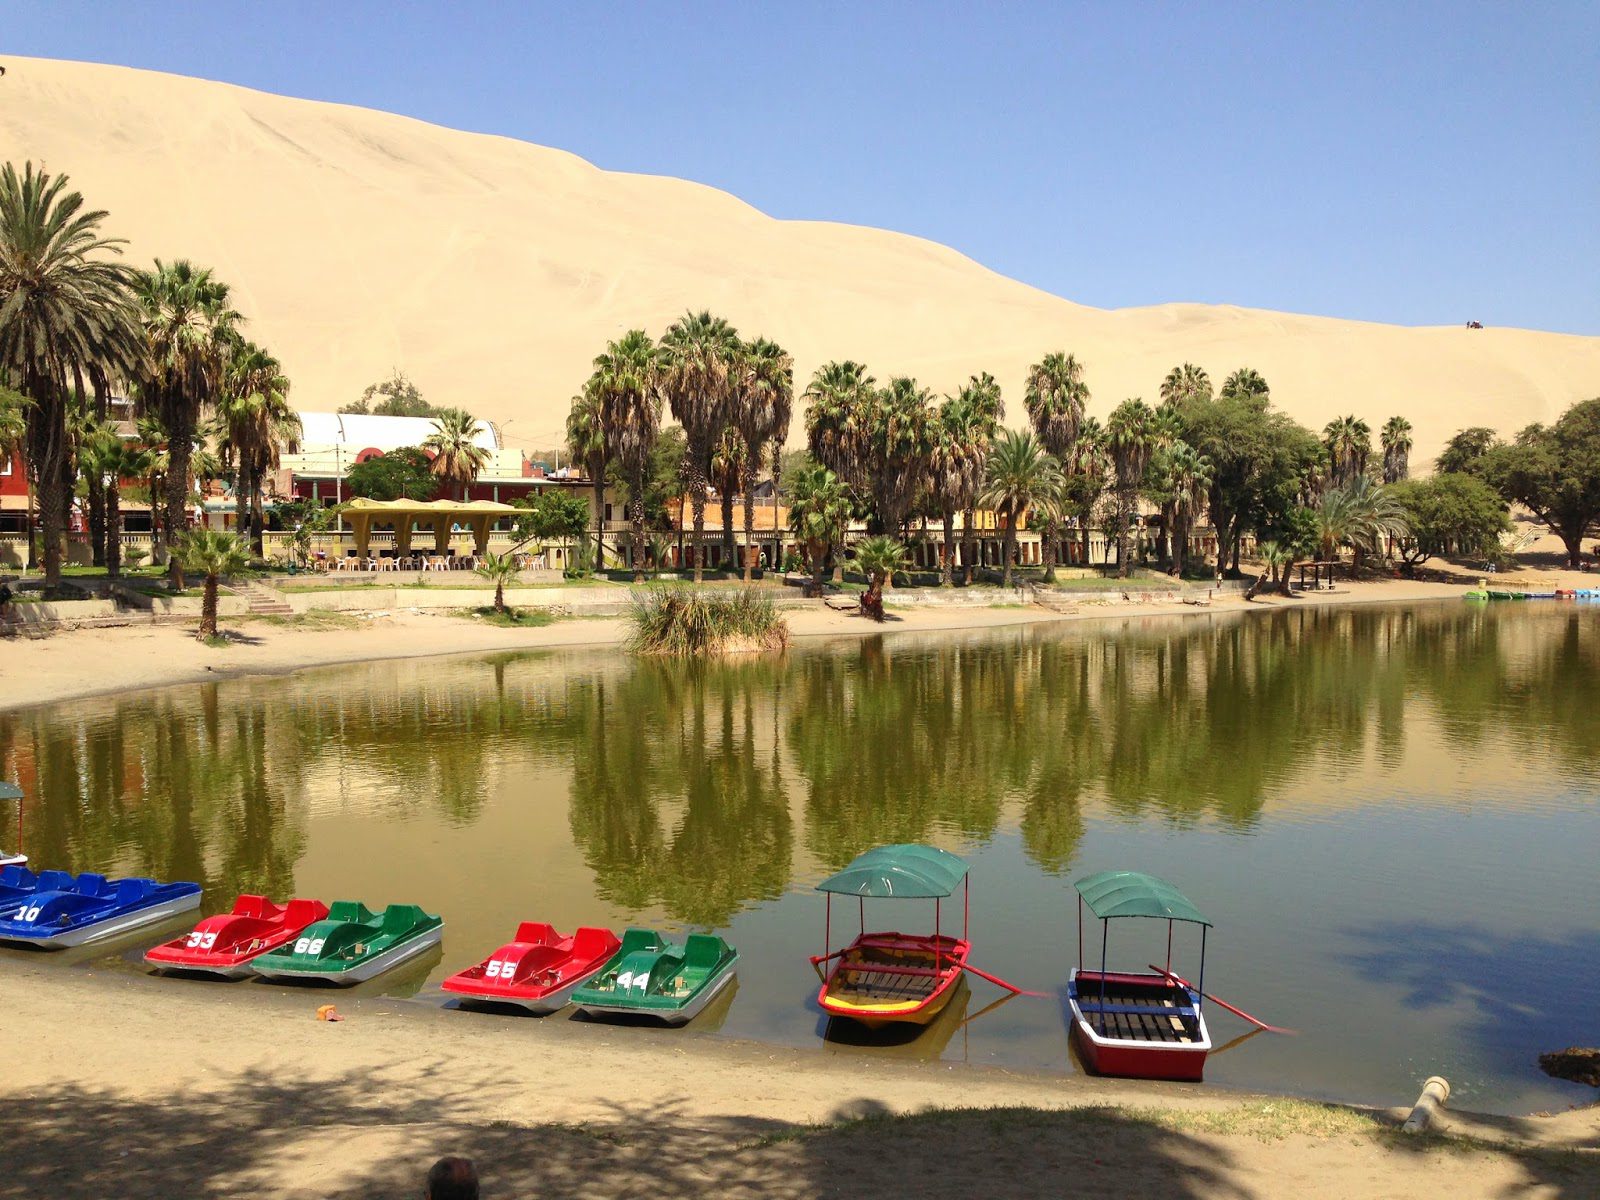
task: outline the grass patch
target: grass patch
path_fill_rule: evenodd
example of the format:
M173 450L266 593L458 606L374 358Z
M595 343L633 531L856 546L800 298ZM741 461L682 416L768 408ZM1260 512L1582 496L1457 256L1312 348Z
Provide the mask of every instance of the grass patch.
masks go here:
M364 622L351 613L334 610L312 610L304 613L286 614L248 614L232 619L241 622L253 622L271 627L311 631L330 630L348 630L361 627Z
M544 609L518 609L509 607L503 611L497 611L491 606L456 610L457 615L473 618L483 623L502 627L535 628L547 626L556 622L557 617Z
M205 645L211 648L216 649L225 648L231 645L231 640L225 635L219 633L205 637L203 640Z
M779 650L787 646L789 630L771 598L752 589L720 591L696 591L667 586L652 586L631 595L627 619L632 628L626 644L631 653L686 657L746 650Z

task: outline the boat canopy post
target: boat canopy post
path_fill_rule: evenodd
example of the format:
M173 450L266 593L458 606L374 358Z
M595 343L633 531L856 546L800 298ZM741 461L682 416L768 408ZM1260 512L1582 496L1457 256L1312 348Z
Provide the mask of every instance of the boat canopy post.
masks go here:
M1082 923L1083 909L1083 899L1080 893L1078 900L1077 924L1078 940L1078 950L1077 963L1080 975L1083 969L1083 927Z
M963 910L963 941L969 941L970 915L970 875L963 880L964 891Z
M1107 946L1109 926L1109 918L1103 918L1102 955L1102 960L1100 972L1100 1029L1101 1037L1105 1036L1106 1030L1106 1016L1105 1011L1106 983Z
M1166 973L1170 976L1172 960L1172 945L1174 921L1171 919L1168 920L1168 933L1166 963Z
M825 938L823 959L826 960L831 952L831 893L825 893Z
M934 947L935 951L935 971L939 971L940 961L941 921L942 899L935 897L935 909L936 913Z
M1202 940L1198 987L1197 985L1196 1007L1197 1013L1203 1007L1204 997L1204 977L1206 938L1208 927L1202 923Z
M864 916L864 896L858 898L860 925L860 931L863 936L865 931Z

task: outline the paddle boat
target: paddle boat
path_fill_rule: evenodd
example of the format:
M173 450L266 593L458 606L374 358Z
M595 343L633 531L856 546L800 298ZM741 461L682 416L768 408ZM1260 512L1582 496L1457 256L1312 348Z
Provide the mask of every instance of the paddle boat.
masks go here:
M0 867L0 907L33 893L38 889L38 876L24 865L12 863ZM64 873L55 873L70 881L73 877Z
M104 875L85 873L75 878L66 872L46 871L35 877L33 890L0 902L0 941L25 944L48 949L72 948L150 925L200 906L201 885L189 882L162 883L146 878L107 879Z
M21 852L22 832L22 803L24 794L20 787L7 781L0 780L0 801L14 800L18 803L17 840L17 852L8 852L0 848L0 868L24 865L28 860L28 856Z
M582 927L566 938L547 923L524 922L519 925L514 938L482 962L443 980L440 987L469 1001L511 1004L537 1014L557 1011L569 1002L573 992L601 971L622 946L615 934L607 929Z
M329 916L329 908L319 900L293 899L282 907L259 895L239 895L230 911L203 919L192 932L157 946L144 955L146 963L160 969L217 976L232 979L252 975L251 960L295 940L306 927Z
M329 909L326 917L304 927L294 941L253 959L250 965L255 974L273 980L318 980L345 987L369 980L441 943L443 922L439 916L428 914L416 905L392 904L376 914L359 902L337 901Z
M948 1003L968 963L967 914L970 887L967 864L956 855L927 845L903 844L880 847L860 855L843 870L816 885L826 895L824 953L810 959L820 973L822 963L838 959L823 980L817 999L824 1012L874 1028L893 1022L930 1023ZM865 899L933 899L936 930L931 935L867 931L864 904ZM831 950L831 903L834 894L858 897L861 931L848 948ZM959 885L963 886L963 934L959 939L940 930L942 903Z
M626 931L619 947L590 981L571 992L571 1000L585 1014L613 1016L649 1016L676 1027L693 1019L735 979L738 953L719 936L691 933L683 944L670 943L655 931L635 928Z
M1169 882L1134 871L1105 871L1075 882L1079 898L1078 931L1078 964L1070 974L1067 999L1072 1029L1085 1064L1095 1074L1146 1079L1200 1081L1212 1045L1203 1010L1205 935L1211 923ZM1109 923L1116 918L1148 918L1168 921L1168 967L1143 971L1109 971L1106 964ZM1172 927L1181 921L1201 928L1200 983L1192 988L1171 970ZM1083 966L1083 907L1102 921L1102 956L1098 971Z

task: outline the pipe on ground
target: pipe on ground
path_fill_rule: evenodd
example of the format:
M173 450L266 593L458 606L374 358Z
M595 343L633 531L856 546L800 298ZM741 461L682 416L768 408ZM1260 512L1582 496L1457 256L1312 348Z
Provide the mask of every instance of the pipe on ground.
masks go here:
M1425 1131L1436 1117L1439 1110L1446 1102L1450 1094L1450 1086L1447 1080L1435 1075L1427 1080L1419 1097L1402 1127L1403 1132L1414 1133Z

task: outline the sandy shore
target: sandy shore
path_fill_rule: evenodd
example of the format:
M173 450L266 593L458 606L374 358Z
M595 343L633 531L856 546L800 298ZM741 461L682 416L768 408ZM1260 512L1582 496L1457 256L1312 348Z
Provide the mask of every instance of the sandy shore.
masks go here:
M155 978L125 970L79 970L39 957L4 951L0 981L7 1069L0 1076L0 1196L107 1197L234 1196L414 1197L428 1162L449 1151L477 1159L490 1197L1062 1196L1066 1180L1131 1197L1418 1196L1574 1197L1600 1194L1600 1110L1521 1120L1451 1115L1448 1131L1483 1143L1392 1133L1394 1117L1175 1085L1147 1085L946 1065L936 1067L765 1046L682 1032L447 1011L402 1001L345 999L328 992ZM315 1021L314 1009L332 998L349 1019L336 1025ZM934 1108L969 1111L896 1119Z
M626 634L622 619L572 619L537 628L520 629L489 626L470 618L424 612L390 611L355 620L350 628L317 628L314 621L223 620L222 627L234 640L226 647L209 647L195 640L192 625L141 625L68 631L37 640L16 639L0 642L0 710L142 688L359 661L522 649L618 645ZM1091 620L1132 620L1270 611L1278 608L1460 598L1461 587L1444 584L1386 581L1348 585L1341 592L1292 598L1263 597L1248 603L1236 596L1224 597L1205 608L1175 603L1103 605L1088 597L1076 612L1059 613L1043 609L957 607L895 611L883 625L817 604L785 614L795 638L815 638L976 629Z

